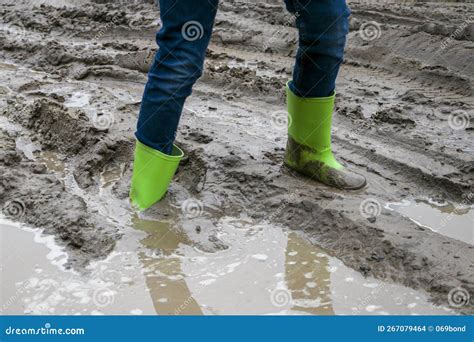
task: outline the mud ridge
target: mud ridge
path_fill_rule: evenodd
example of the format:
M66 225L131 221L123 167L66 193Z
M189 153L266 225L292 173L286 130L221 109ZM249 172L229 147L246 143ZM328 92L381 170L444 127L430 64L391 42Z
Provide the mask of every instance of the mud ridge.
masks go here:
M23 222L33 227L38 227L44 229L44 233L54 235L59 244L66 247L69 253L69 257L65 266L69 268L82 269L93 259L106 257L113 249L120 234L114 226L106 222L105 218L90 212L82 198L67 192L63 183L53 174L49 173L44 165L26 160L20 152L16 150L14 138L1 129L1 140L0 171L2 175L0 190L0 204L3 210L3 214L9 218Z

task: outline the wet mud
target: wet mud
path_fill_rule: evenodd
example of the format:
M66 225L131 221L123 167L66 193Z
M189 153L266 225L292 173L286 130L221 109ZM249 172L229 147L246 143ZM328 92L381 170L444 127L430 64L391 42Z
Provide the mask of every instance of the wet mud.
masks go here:
M339 161L367 177L368 187L352 192L334 190L295 173L283 166L286 132L285 83L290 78L298 35L281 1L250 2L221 1L203 75L186 104L177 138L186 155L164 200L142 214L135 213L128 204L135 125L148 67L156 50L153 33L160 27L159 10L149 1L42 1L34 5L27 1L3 1L0 7L0 204L9 235L2 235L2 252L6 238L28 240L10 232L18 222L51 237L67 256L59 272L71 272L85 283L81 298L93 298L95 266L131 252L136 272L105 283L117 293L130 282L140 283L134 290L142 305L100 307L104 313L214 314L291 313L327 314L348 313L473 313L473 303L462 299L474 293L474 256L472 211L474 170L472 117L473 113L473 5L469 3L432 3L399 1L349 1L352 13L345 61L339 79L333 137L334 151ZM347 297L347 286L335 292L323 284L332 277L326 266L308 267L308 263L334 263L345 272L334 272L333 284L344 284L344 279L359 279L362 288L366 277L383 289L400 293L395 303L383 302L384 296L361 291L358 299ZM34 311L34 305L9 305L11 312L61 313L61 304L48 297L46 310ZM283 288L292 297L281 306L270 295ZM404 310L418 300L426 311ZM453 303L453 291L461 289L461 304ZM258 278L251 270L265 264ZM87 303L83 313L96 312ZM429 210L436 210L437 223ZM114 278L121 268L114 266Z

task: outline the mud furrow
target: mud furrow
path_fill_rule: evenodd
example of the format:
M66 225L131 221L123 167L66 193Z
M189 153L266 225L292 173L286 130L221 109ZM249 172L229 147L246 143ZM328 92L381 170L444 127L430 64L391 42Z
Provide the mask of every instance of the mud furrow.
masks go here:
M146 213L155 220L175 219L192 246L211 254L229 247L220 240L218 222L224 217L249 216L255 226L265 222L297 232L363 274L427 291L434 303L445 304L448 291L460 285L473 292L474 246L434 232L387 208L387 204L405 199L425 198L472 204L472 84L473 76L471 23L464 24L473 12L471 5L441 6L434 12L428 3L402 4L351 1L353 16L347 49L347 59L339 77L337 109L334 119L334 147L338 158L369 178L369 187L356 193L341 193L295 174L281 165L284 153L286 126L278 123L285 117L284 84L290 78L297 37L289 15L278 0L259 3L222 0L203 78L197 83L192 97L187 101L177 140L187 154L165 199ZM81 271L90 261L106 257L127 229L110 213L98 212L104 171L117 166L121 171L110 191L110 201L127 207L135 123L147 70L156 50L152 37L159 23L159 13L150 3L121 5L105 0L80 6L57 7L44 4L26 9L12 4L0 5L0 16L8 29L0 31L0 56L13 64L0 63L1 144L1 206L14 199L27 208L18 220L45 229L45 233L55 235L71 254L69 265ZM42 152L60 153L68 171L68 180L45 168L39 157ZM203 203L205 215L189 220L179 209L184 200L195 197ZM380 37L373 40L362 39L361 24L380 20ZM360 205L369 198L380 205L378 216L369 219L361 215ZM454 126L453 114L466 119L468 125ZM425 25L441 18L450 18L449 25ZM473 303L459 309L459 313L473 313ZM77 187L77 193L71 190L70 181Z

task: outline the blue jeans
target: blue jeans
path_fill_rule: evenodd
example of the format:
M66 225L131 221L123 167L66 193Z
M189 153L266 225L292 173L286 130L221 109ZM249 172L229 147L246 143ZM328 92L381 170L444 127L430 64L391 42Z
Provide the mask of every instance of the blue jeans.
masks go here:
M185 100L191 94L193 85L202 74L205 55L211 36L219 0L160 0L160 12L162 27L155 37L159 47L148 75L148 81L145 88L138 120L136 136L139 141L166 154L170 154ZM332 95L335 88L335 82L343 57L346 38L349 29L348 20L350 12L344 0L285 0L287 10L295 15L297 28L299 32L299 46L296 56L292 81L289 86L296 95L303 97L323 97Z

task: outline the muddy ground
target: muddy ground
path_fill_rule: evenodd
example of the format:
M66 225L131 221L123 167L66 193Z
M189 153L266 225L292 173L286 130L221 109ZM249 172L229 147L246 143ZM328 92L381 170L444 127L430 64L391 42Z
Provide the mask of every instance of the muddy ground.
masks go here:
M474 5L467 3L430 3L406 1L348 1L352 10L351 27L344 64L339 79L333 141L338 158L366 176L370 186L358 192L339 192L297 175L282 166L286 135L284 84L290 78L298 35L281 1L221 1L204 73L186 104L177 140L187 154L165 199L142 215L141 219L172 222L181 243L212 256L233 247L222 238L221 220L226 217L244 218L249 226L268 224L278 231L293 233L365 276L425 292L432 304L449 307L456 313L474 313L474 304L451 305L453 288L474 293L474 250L472 217L473 185L473 93ZM159 9L146 1L48 1L38 2L1 0L0 8L0 147L0 202L5 217L41 229L68 252L65 267L86 274L88 265L111 256L119 242L134 236L131 228L138 216L128 207L127 196L131 172L135 124L148 66L155 51L154 34L159 26ZM438 232L393 209L393 204L404 202L455 208L440 217ZM457 214L471 215L461 228L456 225ZM157 252L167 254L161 245Z

